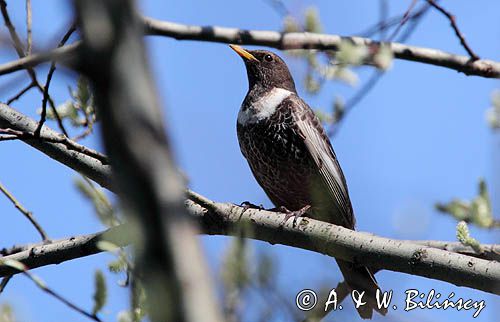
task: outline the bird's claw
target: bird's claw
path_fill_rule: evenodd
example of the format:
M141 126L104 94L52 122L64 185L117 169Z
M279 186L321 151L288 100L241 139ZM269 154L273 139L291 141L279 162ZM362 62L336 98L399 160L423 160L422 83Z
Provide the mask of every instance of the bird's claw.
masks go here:
M307 205L296 211L291 211L285 207L282 206L278 208L281 212L285 213L285 218L283 224L284 224L292 217L294 217L293 224L294 228L296 226L297 220L300 217L304 216L311 207L310 205Z
M263 204L258 206L248 201L244 201L239 205L244 208L243 209L242 214L247 210L249 209L253 209L264 210Z

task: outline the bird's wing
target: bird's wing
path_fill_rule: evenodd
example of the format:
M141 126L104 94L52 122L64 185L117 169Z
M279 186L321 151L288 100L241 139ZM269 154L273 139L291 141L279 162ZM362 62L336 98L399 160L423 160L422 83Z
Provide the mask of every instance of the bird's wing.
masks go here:
M289 98L295 101L293 105L298 109L293 113L297 128L304 141L306 147L310 155L319 169L320 176L325 186L327 187L329 195L335 201L335 205L340 212L342 225L353 230L355 223L352 207L348 193L346 181L330 142L319 120L311 108L301 99L297 96Z

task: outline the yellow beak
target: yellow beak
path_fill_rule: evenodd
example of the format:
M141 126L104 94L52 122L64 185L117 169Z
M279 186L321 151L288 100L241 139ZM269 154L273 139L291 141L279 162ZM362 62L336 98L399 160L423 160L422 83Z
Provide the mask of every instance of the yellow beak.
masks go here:
M238 55L247 60L253 60L258 62L258 59L256 58L249 52L240 46L231 44L232 45L229 45L231 49L233 49Z

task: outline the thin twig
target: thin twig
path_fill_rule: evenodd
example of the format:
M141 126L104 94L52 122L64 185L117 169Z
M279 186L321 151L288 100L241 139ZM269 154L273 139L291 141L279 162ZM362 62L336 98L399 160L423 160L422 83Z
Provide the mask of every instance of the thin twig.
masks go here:
M265 2L269 4L274 10L276 12L282 17L285 17L291 14L287 7L282 0L265 0Z
M47 286L36 277L26 270L21 272L26 276L32 281L43 291L52 296L67 306L81 314L93 320L98 322L102 322L102 320L94 314L88 312L81 308L53 290Z
M383 21L379 21L375 24L370 26L362 31L354 34L363 37L372 37L374 34L379 33L395 26L399 25L404 17L404 13L403 15L399 15L386 19L385 24ZM429 5L425 4L415 11L415 13L409 15L408 20L410 21L417 18L424 13Z
M32 51L32 11L31 0L26 0L26 17L27 37L27 46L26 55L31 55Z
M4 277L0 283L0 295L3 292L8 283L11 279L14 276L12 275Z
M379 0L379 23L381 27L378 31L380 35L380 40L383 41L386 39L386 34L387 28L384 27L387 25L388 15L388 10L389 12L388 4L387 0Z
M9 32L11 39L13 43L13 46L17 53L19 57L23 57L27 55L26 54L24 50L24 47L17 33L8 13L7 8L7 4L5 0L0 0L0 11L3 17L5 25L7 28Z
M18 209L31 223L39 233L43 241L45 241L49 240L49 239L46 233L42 227L37 221L34 217L32 213L25 208L23 206L13 195L12 193L8 191L4 185L0 182L0 191L12 202L16 209Z
M384 73L376 69L369 80L357 91L355 95L348 100L344 106L343 112L341 117L336 121L328 132L329 136L335 136L338 132L342 124L349 112L353 110L356 105L371 91L382 77Z
M56 62L57 61L53 60L47 76L46 82L44 87L42 104L42 108L40 120L38 124L37 128L34 133L36 137L40 136L40 132L43 125L46 120L46 112L47 104L49 97L49 87L54 73L56 69ZM62 39L59 43L57 47L58 48L62 47L67 41L76 29L74 22L68 30L64 35ZM68 137L67 133L64 134ZM53 109L56 110L55 106Z
M88 117L86 125L88 127L81 133L71 138L72 141L76 141L75 142L83 139L89 135L93 132L93 128L92 123L87 123L90 122L88 121L92 122ZM87 116L85 112L84 112L85 114L83 115ZM88 125L90 124L90 126Z
M22 97L22 96L35 86L35 85L32 81L29 85L24 88L19 92L15 95L9 99L8 98L7 105L8 105Z
M456 19L455 16L438 4L433 0L427 0L428 3L433 7L446 16L450 23L456 35L459 39L461 44L467 52L473 61L479 60L480 58L471 48L466 41L464 36L458 27L456 23Z
M405 23L409 20L411 11L412 11L417 2L417 0L413 0L410 5L406 11L403 15L401 20L397 27L393 32L389 38L388 37L387 41L392 42L395 38Z

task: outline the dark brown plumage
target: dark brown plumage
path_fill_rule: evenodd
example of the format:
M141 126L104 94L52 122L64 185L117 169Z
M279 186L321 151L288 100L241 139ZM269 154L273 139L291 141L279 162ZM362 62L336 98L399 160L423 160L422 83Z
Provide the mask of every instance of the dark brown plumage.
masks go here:
M276 207L284 207L291 211L297 211L306 206L312 206L307 216L351 229L355 228L355 220L344 176L330 142L320 122L312 110L297 94L294 82L286 65L280 57L270 52L261 50L250 51L234 45L230 46L244 59L249 82L249 90L243 102L238 116L237 131L240 147L256 179ZM375 296L378 286L373 275L367 267L359 266L340 260L336 260L346 281L351 288L364 292L367 305L357 308L362 318L371 318L373 308L384 315L387 311L376 307Z

